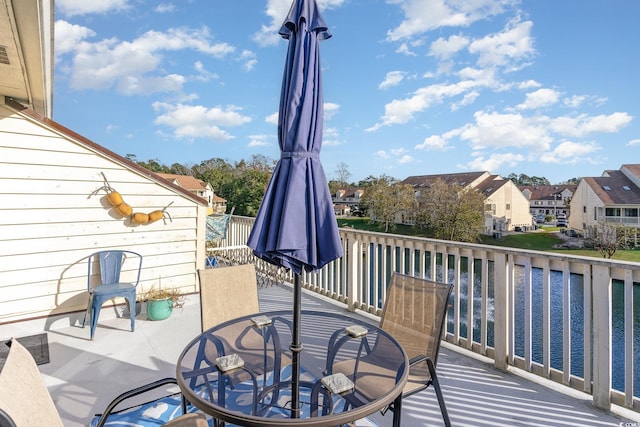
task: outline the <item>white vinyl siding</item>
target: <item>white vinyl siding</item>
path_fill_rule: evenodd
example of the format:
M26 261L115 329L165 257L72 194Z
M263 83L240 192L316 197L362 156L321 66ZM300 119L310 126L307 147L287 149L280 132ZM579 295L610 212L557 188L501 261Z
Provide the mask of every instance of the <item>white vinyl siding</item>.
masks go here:
M141 291L162 280L162 287L179 287L184 293L197 291L196 269L204 262L204 241L203 232L206 207L172 189L161 184L122 162L13 111L0 103L0 195L3 201L0 212L0 322L83 310L86 306L87 256L96 251L106 249L125 249L139 252L143 257L143 269L141 277ZM97 191L103 184L103 172L112 186L135 211L148 213L171 204L167 210L172 218L144 225L132 225L129 220L122 217L107 202L104 191Z

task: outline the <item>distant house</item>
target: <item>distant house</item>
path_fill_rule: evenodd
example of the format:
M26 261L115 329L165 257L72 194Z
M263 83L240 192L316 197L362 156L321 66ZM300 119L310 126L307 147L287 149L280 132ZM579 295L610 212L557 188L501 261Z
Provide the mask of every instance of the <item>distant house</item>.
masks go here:
M564 214L568 219L570 216L570 203L578 186L576 185L532 185L528 186L517 186L529 201L529 205L530 213L535 216L541 214L546 216L550 215L555 217L559 214Z
M571 203L572 213L569 219L569 226L588 235L589 227L605 222L618 223L640 228L640 164L625 164L618 170L607 170L599 177L588 177L581 179Z
M356 188L348 188L344 189L339 189L332 195L332 199L336 215L350 215L353 210L360 204L361 199L364 194L364 190Z
M51 119L53 48L53 0L21 0L17 2L2 1L0 12L0 156L0 260L0 323L68 313L67 325L82 314L87 306L87 259L92 252L105 249L125 249L139 252L143 257L140 292L154 285L179 289L184 293L196 292L198 288L196 272L205 262L205 228L207 201L143 168ZM148 224L136 224L119 214L106 198L105 181L137 212L145 213L165 209L167 218Z
M471 172L469 173L462 173L431 175L411 176L401 182L413 186L417 198L421 197L424 191L438 179L448 184L456 184L464 188L472 188L483 194L485 198L484 217L485 215L484 234L490 234L495 231L512 231L516 227L529 227L533 224L528 205L528 201L511 180L503 178L498 175L492 175L487 172Z
M199 197L203 198L208 201L209 209L208 214L219 213L225 213L227 205L225 199L215 195L214 191L209 183L189 175L168 174L164 173L158 173L158 175L191 192Z

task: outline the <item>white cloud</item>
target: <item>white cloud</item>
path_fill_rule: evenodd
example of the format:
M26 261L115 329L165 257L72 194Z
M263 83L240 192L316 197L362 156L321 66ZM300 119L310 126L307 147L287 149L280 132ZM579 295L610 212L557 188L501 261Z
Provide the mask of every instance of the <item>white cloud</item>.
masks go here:
M378 89L386 89L391 87L396 86L402 82L406 74L405 72L401 71L391 71L386 74L384 81L379 84Z
M478 171L489 171L489 172L497 170L503 167L513 168L525 159L521 154L507 153L494 153L487 158L480 156L475 158L465 165L457 165L463 169Z
M531 89L538 88L542 86L540 83L534 80L529 80L518 83L517 87L520 89L526 90Z
M560 97L560 93L552 89L543 88L536 91L526 94L526 100L522 103L515 107L522 110L536 109L545 107L553 105L557 103Z
M490 147L528 147L540 151L546 151L552 142L552 137L547 133L544 119L541 123L540 118L530 118L517 114L504 114L480 111L474 114L475 124L469 124L462 127L460 135L461 139L469 141L473 149L482 149Z
M569 141L564 141L551 151L543 154L539 157L539 161L546 163L565 164L573 164L584 161L589 159L588 155L593 153L601 149L596 143L575 142Z
M244 62L243 68L247 71L251 71L255 66L258 62L256 58L256 54L253 51L244 49L246 50L243 50L240 56L239 61Z
M216 73L212 73L205 69L204 64L200 61L196 61L194 64L194 70L195 70L197 74L195 78L200 81L207 82L213 79L219 79L219 77Z
M57 20L54 25L55 31L55 51L56 59L61 55L74 51L79 44L85 39L92 37L96 35L94 31L84 26L73 24L63 20Z
M399 164L405 164L412 163L414 159L413 158L412 156L408 155L403 155L398 161Z
M389 157L390 156L386 153L387 152L383 150L379 150L374 153L374 156L379 158L382 159L388 159Z
M435 104L441 103L446 99L459 95L473 88L479 84L473 81L464 81L454 84L440 84L424 87L417 90L411 97L398 100L394 100L385 105L385 113L382 118L381 122L366 130L369 131L374 131L383 126L387 126L395 124L403 124L412 120L415 114L423 111Z
M271 138L267 135L250 135L249 138L250 141L248 145L250 147L260 147L272 145L267 141Z
M591 116L587 114L583 114L573 117L566 116L558 117L549 121L549 125L550 129L562 135L573 137L581 137L593 133L614 133L619 131L632 121L632 116L625 112L617 112L607 115Z
M158 5L157 5L154 10L158 13L170 13L174 11L176 9L174 4L170 3L162 3Z
M153 75L161 70L164 51L175 51L190 49L221 59L235 50L227 43L209 43L210 36L207 28L195 29L182 28L170 29L165 32L149 31L132 41L119 41L113 38L91 43L85 39L93 34L78 27L72 27L62 22L56 25L56 30L60 29L60 33L56 33L56 46L63 45L63 52L72 52L74 56L70 64L62 68L69 68L71 76L71 86L76 89L107 89L115 86L121 93L128 94L175 91L181 90L184 78L175 74Z
M162 92L180 92L186 80L182 75L171 74L170 75L158 77L146 77L142 78L138 76L126 76L120 79L116 87L118 92L128 94L139 94L143 95Z
M227 106L226 108L216 107L210 108L199 106L156 102L152 104L154 110L159 114L154 121L155 124L162 125L173 128L173 136L179 139L208 138L220 141L228 140L234 137L221 128L224 127L233 127L242 125L251 121L250 117L240 114L241 108L234 106Z
M467 37L460 35L454 35L446 39L440 38L433 42L430 47L429 54L441 60L446 60L450 58L469 44L469 40Z
M70 17L76 15L82 15L95 13L104 14L114 11L122 11L132 7L128 4L128 0L102 0L98 1L76 0L56 0L56 7L65 15Z
M587 97L585 96L580 96L577 95L563 99L563 104L568 107L573 108L577 108L581 106L587 99Z
M323 105L323 109L324 119L329 120L336 114L338 113L340 109L340 105L335 103L325 102Z
M626 145L629 146L640 146L640 138L638 139L633 139L629 141Z
M453 148L449 145L449 141L446 137L438 135L433 135L426 138L422 143L415 146L414 148L419 150L440 151L444 151Z
M442 27L465 27L478 20L501 13L508 4L514 3L518 0L505 0L501 1L489 0L461 1L431 0L390 0L389 3L399 4L404 13L405 18L401 24L394 29L388 31L387 36L388 40L393 41L410 38L428 31Z
M519 68L520 66L513 65L530 59L535 53L531 31L533 24L531 21L513 23L512 26L499 33L488 35L480 39L472 41L469 46L469 52L479 56L477 63L480 67L492 67L501 66L510 70Z
M417 56L417 54L411 50L411 49L408 43L401 43L394 52L408 56Z
M277 126L278 122L279 113L277 112L275 112L265 117L265 122Z

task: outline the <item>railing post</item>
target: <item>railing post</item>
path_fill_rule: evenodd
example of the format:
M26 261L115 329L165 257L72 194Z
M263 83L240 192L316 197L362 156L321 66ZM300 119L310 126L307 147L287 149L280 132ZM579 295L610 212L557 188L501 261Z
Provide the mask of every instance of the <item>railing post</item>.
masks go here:
M594 265L592 269L593 313L593 386L592 393L594 406L602 409L609 410L611 406L611 369L612 359L611 355L612 343L612 326L611 322L612 298L612 286L609 268L604 266Z
M347 260L346 264L348 283L347 308L350 311L356 311L356 301L359 301L360 297L358 294L359 286L358 268L361 255L360 246L360 241L353 236L351 236L347 241L346 248L347 252L343 258Z
M494 264L494 347L495 368L507 371L507 359L509 352L508 344L509 316L507 269L507 254L503 253L496 253Z

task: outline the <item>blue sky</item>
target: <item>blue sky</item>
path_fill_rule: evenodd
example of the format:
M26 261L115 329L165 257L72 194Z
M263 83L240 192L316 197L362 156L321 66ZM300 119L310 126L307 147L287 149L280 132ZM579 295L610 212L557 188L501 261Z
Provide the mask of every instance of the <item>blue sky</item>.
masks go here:
M553 184L580 176L595 176L626 163L640 163L639 85L640 0L561 0L317 0L333 37L321 43L325 109L324 140L321 157L328 180L337 178L337 164L346 163L353 181L384 174L400 179L413 175L484 171L505 176L512 173L547 177ZM165 164L195 164L215 157L232 162L258 155L279 158L276 125L286 44L277 34L292 0L56 0L54 120L121 155L135 154L138 160L156 159Z

